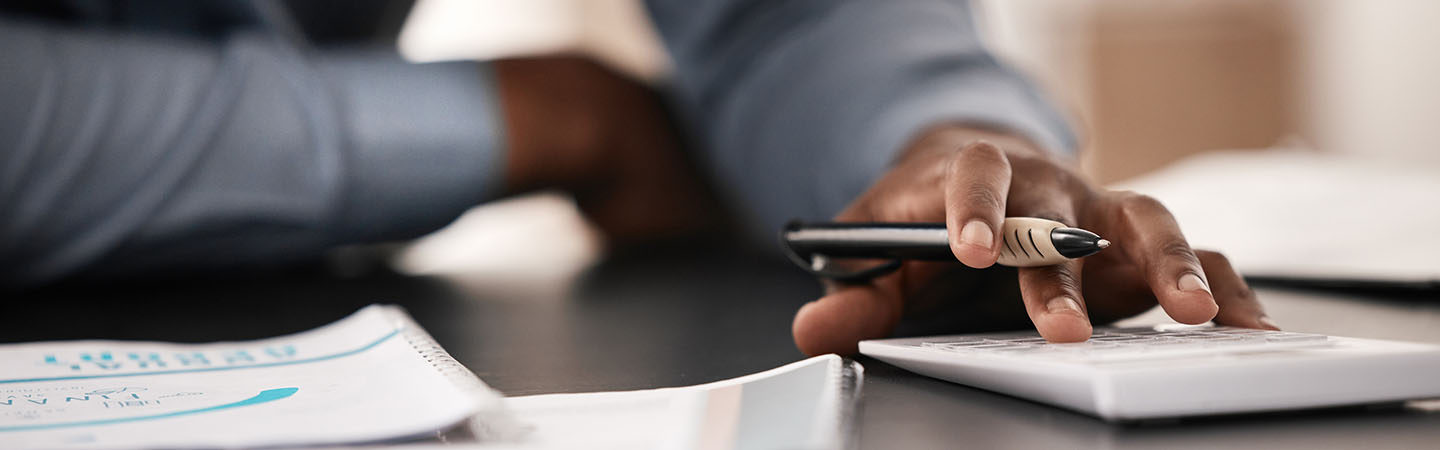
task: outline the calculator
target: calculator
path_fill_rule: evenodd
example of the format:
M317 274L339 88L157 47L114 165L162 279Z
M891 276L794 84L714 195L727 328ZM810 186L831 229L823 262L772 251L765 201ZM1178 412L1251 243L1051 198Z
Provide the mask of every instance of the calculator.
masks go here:
M919 374L1066 408L1115 422L1206 415L1259 412L1391 402L1440 397L1440 346L1436 345L1228 327L1175 325L1144 328L1096 328L1088 341L1077 343L1048 343L1034 331L1024 332L870 340L859 343L859 352Z

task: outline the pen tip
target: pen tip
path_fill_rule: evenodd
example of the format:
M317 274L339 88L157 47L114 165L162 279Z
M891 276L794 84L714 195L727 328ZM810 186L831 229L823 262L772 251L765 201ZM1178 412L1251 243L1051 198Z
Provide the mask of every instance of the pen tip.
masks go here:
M1106 249L1107 248L1111 245L1111 242L1105 239L1099 239L1096 244L1098 248L1102 249Z

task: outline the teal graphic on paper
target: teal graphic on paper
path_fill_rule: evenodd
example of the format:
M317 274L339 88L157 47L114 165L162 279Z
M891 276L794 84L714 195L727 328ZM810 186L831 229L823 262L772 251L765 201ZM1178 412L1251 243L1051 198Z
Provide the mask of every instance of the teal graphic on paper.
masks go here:
M208 407L144 416L95 420L76 422L0 427L0 432L28 431L100 425L144 421L183 416L211 412L260 404L288 398L299 390L295 387L288 387L264 390L252 397L236 402Z
M108 374L86 375L73 375L15 379L0 379L0 384L8 384L38 382L81 380L177 374L241 370L305 364L336 359L364 352L381 344L402 332L402 329L395 329L373 341L358 348L331 354L308 358L268 363L235 366L213 367L166 370L156 370Z

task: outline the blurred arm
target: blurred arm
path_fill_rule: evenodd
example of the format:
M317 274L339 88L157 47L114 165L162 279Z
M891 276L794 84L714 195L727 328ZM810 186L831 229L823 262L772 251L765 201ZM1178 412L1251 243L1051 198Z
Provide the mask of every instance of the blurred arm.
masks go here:
M929 126L958 122L1018 133L1053 151L1072 152L1076 141L1059 116L1023 78L1003 67L984 49L973 25L967 0L723 0L700 2L687 0L646 0L652 15L676 63L676 88L690 127L701 136L709 163L724 187L752 217L753 232L771 237L784 221L796 217L816 219L832 217L871 185L893 162L897 153Z
M68 29L0 18L0 140L0 282L40 282L83 271L114 274L183 267L227 268L307 258L334 244L408 238L444 225L465 209L497 193L503 168L502 139L492 76L487 66L470 63L411 65L391 54L360 52L306 53L266 36L238 36L219 43Z

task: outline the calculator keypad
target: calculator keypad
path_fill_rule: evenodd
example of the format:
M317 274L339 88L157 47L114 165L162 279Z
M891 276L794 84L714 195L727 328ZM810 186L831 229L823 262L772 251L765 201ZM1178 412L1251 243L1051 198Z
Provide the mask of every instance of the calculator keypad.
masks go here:
M1197 355L1219 355L1244 352L1325 346L1332 344L1325 335L1225 327L1210 327L1168 331L1145 328L1130 328L1096 329L1090 340L1078 343L1049 343L1037 335L972 336L957 336L919 343L918 347L959 354L1009 356L1050 359L1092 361L1138 360Z

